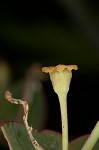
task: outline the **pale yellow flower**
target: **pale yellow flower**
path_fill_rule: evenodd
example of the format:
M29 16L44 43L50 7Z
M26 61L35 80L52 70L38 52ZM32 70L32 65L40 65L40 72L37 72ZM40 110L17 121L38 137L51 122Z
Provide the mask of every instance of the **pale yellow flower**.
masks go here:
M57 94L60 92L68 92L69 88L69 86L71 79L72 75L71 70L76 70L79 68L75 65L58 65L54 67L43 67L42 70L43 72L51 74L50 75L50 79L51 79L54 90Z

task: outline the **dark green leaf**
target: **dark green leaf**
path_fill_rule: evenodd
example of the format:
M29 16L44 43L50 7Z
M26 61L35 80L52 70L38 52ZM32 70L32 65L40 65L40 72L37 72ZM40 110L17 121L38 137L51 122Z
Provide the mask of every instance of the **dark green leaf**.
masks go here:
M7 123L3 125L3 129L6 135L10 142L10 143L13 148L13 150L28 150L26 149L32 150L34 149L32 145L27 132L25 128L23 128L25 127L21 125L13 122L13 123L11 122L9 123ZM46 132L37 133L39 132L34 132L33 134L36 139L41 146L45 148L45 150L61 150L61 136L58 134L54 132L48 131L44 131Z

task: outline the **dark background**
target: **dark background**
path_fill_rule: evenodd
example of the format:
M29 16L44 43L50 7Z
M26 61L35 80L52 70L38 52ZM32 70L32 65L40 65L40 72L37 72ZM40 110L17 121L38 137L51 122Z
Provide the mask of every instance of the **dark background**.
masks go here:
M0 3L0 59L6 60L10 67L13 75L12 82L16 81L23 77L25 70L33 63L38 62L45 66L61 64L74 64L78 65L79 70L75 72L73 70L73 76L68 97L68 110L69 132L70 136L75 137L85 134L90 133L95 125L99 118L99 102L98 98L99 88L99 8L99 4L97 0L92 1L88 1L82 0L79 1L75 0L66 0L51 1L53 0L32 1L20 0L22 1L1 0ZM59 107L57 96L53 91L51 83L49 80L42 82L45 91L47 96L49 107L49 112L48 120L46 124L45 128L61 132L61 123Z

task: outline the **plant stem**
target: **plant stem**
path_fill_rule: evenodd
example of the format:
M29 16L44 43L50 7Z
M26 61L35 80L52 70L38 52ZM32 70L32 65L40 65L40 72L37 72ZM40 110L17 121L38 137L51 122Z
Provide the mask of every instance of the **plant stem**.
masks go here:
M63 93L58 95L60 104L61 114L62 128L62 150L68 150L68 124L67 111L67 94Z
M90 135L88 139L81 150L92 150L96 143L99 138L99 120L96 125Z

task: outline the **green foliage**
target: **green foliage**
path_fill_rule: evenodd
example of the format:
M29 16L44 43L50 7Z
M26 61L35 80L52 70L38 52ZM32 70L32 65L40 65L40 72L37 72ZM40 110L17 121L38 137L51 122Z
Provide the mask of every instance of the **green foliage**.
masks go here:
M25 130L24 126L21 125L13 122L9 122L11 123L7 123L3 125L5 133L10 142L11 146L12 144L13 150L28 150L26 149L32 150L34 149L32 144L29 138L29 136L26 129ZM37 132L33 132L34 137L35 137L39 144L45 148L47 150L61 150L61 137L60 135L53 132L47 131L39 133Z
M3 125L4 135L6 135L6 138L8 138L11 146L13 147L13 150L25 150L29 149L30 150L34 150L34 148L31 142L28 134L26 128L22 125L15 122L8 122L10 123L6 123ZM44 130L46 131L40 132L33 131L33 135L40 145L46 150L61 150L61 135L55 132L48 130ZM82 147L86 141L88 137L88 135L84 135L86 136L83 136L69 143L69 150L81 150ZM99 140L98 140L93 150L98 150L99 148Z

